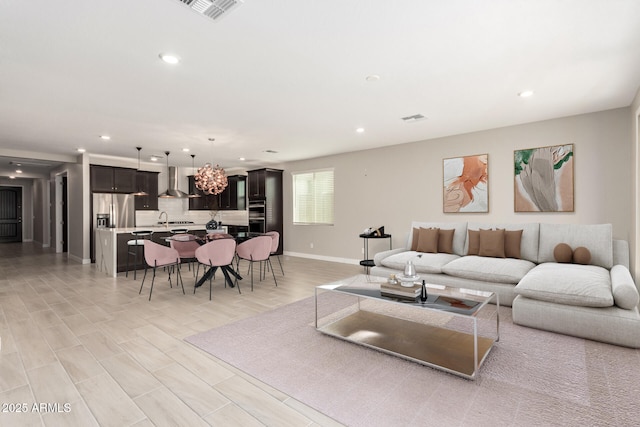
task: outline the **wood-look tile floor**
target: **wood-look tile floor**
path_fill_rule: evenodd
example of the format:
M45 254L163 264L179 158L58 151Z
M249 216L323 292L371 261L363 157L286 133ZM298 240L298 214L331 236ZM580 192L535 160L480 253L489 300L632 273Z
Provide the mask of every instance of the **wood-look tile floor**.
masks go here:
M66 254L56 254L33 243L0 243L0 426L197 426L201 425L248 426L331 426L339 423L183 341L185 337L283 306L313 295L314 286L363 272L360 266L281 256L286 276L281 275L277 261L274 265L278 286L268 274L263 282L256 282L252 293L248 275L241 283L242 295L236 289L225 288L221 276L215 280L211 302L206 284L193 295L193 274L184 265L182 270L186 293L168 284L166 272L160 271L149 302L149 276L142 293L138 294L142 276L125 278L123 272L116 278L106 277L91 264L85 265L67 261ZM276 364L278 355L269 355Z

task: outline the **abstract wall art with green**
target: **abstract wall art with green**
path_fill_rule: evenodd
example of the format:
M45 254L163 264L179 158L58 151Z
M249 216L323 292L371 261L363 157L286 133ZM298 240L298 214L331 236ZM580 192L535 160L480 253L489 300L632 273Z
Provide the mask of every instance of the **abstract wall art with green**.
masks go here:
M514 151L515 181L514 190L514 212L574 212L574 157L573 144L567 144Z

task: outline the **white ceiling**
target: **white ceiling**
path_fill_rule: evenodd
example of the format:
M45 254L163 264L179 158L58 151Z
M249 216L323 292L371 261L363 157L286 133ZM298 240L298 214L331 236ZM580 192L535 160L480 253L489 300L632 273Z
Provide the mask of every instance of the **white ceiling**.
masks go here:
M151 155L171 150L171 165L191 166L191 157L180 149L189 147L199 163L211 160L225 167L263 165L408 142L564 116L629 106L640 84L640 0L451 0L447 1L315 0L248 0L216 22L197 14L177 0L41 1L8 0L0 2L0 156L32 158L75 156L79 146L93 155L137 158L135 146L142 146L143 162ZM175 52L182 60L178 66L169 66L158 58L160 52ZM406 124L400 118L421 113L428 119ZM524 99L516 95L527 88L535 91L535 96ZM381 77L373 83L364 79L373 73ZM100 134L111 135L111 142L101 141ZM8 174L2 160L0 176Z

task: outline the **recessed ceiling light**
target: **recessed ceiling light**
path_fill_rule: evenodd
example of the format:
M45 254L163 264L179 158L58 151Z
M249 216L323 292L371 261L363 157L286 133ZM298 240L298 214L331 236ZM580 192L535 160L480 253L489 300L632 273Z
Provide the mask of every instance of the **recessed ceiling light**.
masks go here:
M184 152L188 152L191 150L188 148L183 148L182 151Z
M152 156L151 155L150 160L155 162L158 161L158 157L156 156Z
M161 53L159 56L163 61L169 64L178 64L181 60L176 56L172 54L165 53Z
M366 76L366 81L370 82L374 82L380 80L380 76L378 75L373 74L371 75Z
M86 152L86 149L82 148L77 148L77 152L83 153Z
M519 93L518 94L519 97L528 97L532 96L534 92L530 90L526 90Z
M239 159L240 161L244 161L247 159L243 157L240 157Z
M366 130L365 129L360 127L361 128L357 128L356 131L358 133L362 133Z
M104 140L110 140L111 138L110 136L106 135L101 135L100 138Z
M15 176L11 175L8 177L11 179L15 179Z
M19 169L18 168L15 172L19 174L21 174L23 171Z

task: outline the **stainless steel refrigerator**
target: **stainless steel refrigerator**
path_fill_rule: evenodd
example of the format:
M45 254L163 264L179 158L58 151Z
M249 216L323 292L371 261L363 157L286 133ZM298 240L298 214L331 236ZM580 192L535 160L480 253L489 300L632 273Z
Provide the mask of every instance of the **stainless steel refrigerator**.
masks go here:
M124 228L135 227L135 196L127 194L97 193L93 193L93 229L98 228L97 218L99 214L102 215L108 214L108 219L109 227L114 228Z

